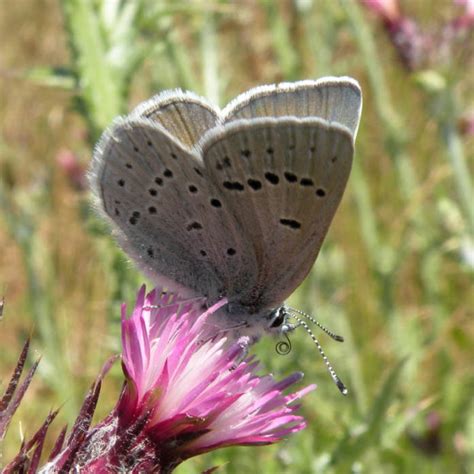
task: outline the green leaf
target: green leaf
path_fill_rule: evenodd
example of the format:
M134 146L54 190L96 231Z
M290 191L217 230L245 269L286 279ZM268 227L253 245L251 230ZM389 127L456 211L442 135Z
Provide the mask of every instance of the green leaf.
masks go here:
M75 76L71 69L64 67L53 67L43 66L41 67L35 67L29 69L23 74L24 78L39 85L56 88L61 88L67 90L74 90L76 85Z

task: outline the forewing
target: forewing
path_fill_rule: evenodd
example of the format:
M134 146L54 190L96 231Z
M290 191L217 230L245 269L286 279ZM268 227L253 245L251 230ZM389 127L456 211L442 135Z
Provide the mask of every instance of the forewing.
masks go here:
M115 228L118 241L124 249L153 280L181 293L215 297L225 288L228 281L239 276L232 272L232 268L252 270L252 264L243 262L242 258L253 262L253 254L243 255L241 233L238 223L230 218L219 192L208 178L199 155L187 149L159 124L147 118L120 119L104 136L96 150L91 181L101 208ZM225 266L229 257L226 249L239 249L240 256L232 260L240 265Z
M253 287L238 294L237 298L245 306L250 306L255 311L280 305L294 290L308 273L315 260L344 191L351 167L353 152L353 138L350 130L342 125L329 123L317 118L305 118L283 117L232 121L219 129L214 129L206 135L201 143L206 171L222 194L226 205L244 232L245 240L251 241L252 251L257 260L257 281Z

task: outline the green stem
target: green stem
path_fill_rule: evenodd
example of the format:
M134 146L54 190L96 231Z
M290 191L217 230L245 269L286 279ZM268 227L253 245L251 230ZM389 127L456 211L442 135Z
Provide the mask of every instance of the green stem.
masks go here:
M376 217L374 211L371 200L369 187L363 172L361 163L356 159L353 165L351 181L356 203L358 210L360 229L366 249L367 254L373 267L376 268L380 260L378 255L381 248L380 240L378 233Z
M448 157L453 169L454 179L456 183L456 188L462 208L468 222L469 233L474 236L474 193L469 171L465 159L463 147L455 126L452 121L445 121L440 122L441 135L445 143Z
M92 135L91 139L95 141L104 128L108 126L114 117L123 112L124 101L122 95L122 83L107 57L107 47L100 26L97 10L91 0L67 0L62 3L66 27L75 65L77 80L82 91L80 99L84 107L84 116L88 120Z
M263 0L263 4L266 10L270 29L272 36L272 42L278 61L281 70L287 80L297 80L299 73L299 67L298 56L294 46L293 39L289 33L287 24L285 22L280 10L281 6L279 2L275 2L271 0Z
M206 12L204 15L204 21L201 32L201 45L203 61L204 91L206 97L212 102L218 106L220 103L220 92L219 79L218 60L215 21L215 15L211 12Z

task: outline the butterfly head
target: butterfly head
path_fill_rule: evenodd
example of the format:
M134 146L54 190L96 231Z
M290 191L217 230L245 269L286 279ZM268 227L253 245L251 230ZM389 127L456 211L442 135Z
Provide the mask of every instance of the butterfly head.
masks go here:
M306 322L301 317L305 318L317 326L333 339L339 342L343 342L343 338L329 330L309 315L299 310L283 305L270 312L269 316L269 332L274 332L284 337L284 340L280 340L276 345L276 351L281 355L287 355L291 350L291 342L288 336L288 333L299 327L303 328L313 341L322 357L328 371L340 391L343 395L347 395L348 391L344 384L334 370L323 350L319 342L316 338ZM289 322L292 318L296 323Z
M267 316L268 322L266 329L266 331L272 334L279 335L286 334L291 331L295 329L295 325L290 323L289 319L291 315L288 309L285 305L283 305L271 311Z

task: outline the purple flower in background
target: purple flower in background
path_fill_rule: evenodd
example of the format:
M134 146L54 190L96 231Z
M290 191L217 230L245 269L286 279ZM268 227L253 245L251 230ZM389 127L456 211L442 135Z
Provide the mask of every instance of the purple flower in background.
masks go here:
M467 112L460 118L459 123L459 127L460 131L463 135L470 136L474 136L474 110L472 110Z
M56 161L71 185L76 191L83 191L87 188L87 184L85 166L81 164L76 154L75 154L70 150L66 149L62 149L57 152Z
M407 69L412 70L418 67L422 62L430 50L432 39L429 35L423 33L420 29L416 21L406 16L402 15L398 0L360 0L363 5L378 15L382 21L390 39L398 53L401 60Z
M155 290L146 295L143 286L138 295L136 305L129 319L126 315L126 306L122 305L122 364L126 380L117 404L110 414L101 422L91 428L91 421L99 395L101 382L113 361L108 362L89 392L74 426L67 438L65 428L57 440L45 466L39 470L38 465L47 430L52 419L48 420L6 468L6 473L28 468L33 472L54 472L75 470L85 472L171 472L176 465L188 458L221 447L235 445L262 445L274 443L306 427L304 419L295 413L299 406L292 403L314 389L312 385L288 395L282 392L303 377L301 373L296 373L279 382L269 375L256 375L260 364L246 355L247 347L240 342L228 341L224 335L209 336L208 317L227 301L223 300L204 312L201 307L202 299L189 302Z
M454 23L458 29L468 29L474 26L474 0L454 0L457 5L464 7L464 13L455 20Z
M441 63L448 63L459 44L464 41L467 34L474 25L474 0L454 0L454 4L464 6L464 13L443 25L437 25L430 31L422 30L417 20L404 15L398 0L360 0L361 4L376 14L382 21L385 29L404 66L411 71Z

